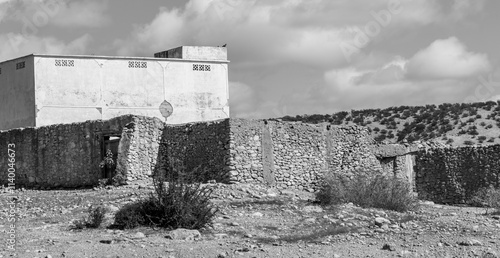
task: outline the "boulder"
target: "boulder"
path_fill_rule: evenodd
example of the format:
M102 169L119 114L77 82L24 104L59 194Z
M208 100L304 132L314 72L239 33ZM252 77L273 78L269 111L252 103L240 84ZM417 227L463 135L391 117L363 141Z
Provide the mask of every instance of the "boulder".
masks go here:
M387 219L380 217L376 217L374 221L376 226L382 227L384 225L388 225L392 223Z
M184 229L180 228L180 229L173 230L168 233L165 237L169 239L176 240L180 240L193 241L201 238L201 235L199 231L198 230L194 230Z

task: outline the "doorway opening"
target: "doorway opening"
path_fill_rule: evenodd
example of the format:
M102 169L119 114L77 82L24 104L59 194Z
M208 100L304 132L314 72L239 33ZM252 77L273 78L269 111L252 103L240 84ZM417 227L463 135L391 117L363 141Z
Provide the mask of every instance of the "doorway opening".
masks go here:
M116 164L117 160L119 143L122 136L115 134L104 134L102 138L101 148L101 159L103 162L101 168L102 177L100 178L106 179L104 178L111 179L115 174Z

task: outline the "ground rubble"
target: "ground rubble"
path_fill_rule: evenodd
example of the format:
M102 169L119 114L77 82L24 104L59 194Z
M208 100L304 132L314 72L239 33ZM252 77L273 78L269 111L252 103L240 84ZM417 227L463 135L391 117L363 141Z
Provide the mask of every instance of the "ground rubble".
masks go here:
M306 191L275 189L260 185L244 184L206 184L213 192L213 203L220 208L220 212L215 219L212 226L196 231L183 230L173 231L144 227L131 230L121 230L105 227L112 224L113 216L123 205L148 197L153 189L150 184L74 190L17 190L15 194L18 208L17 237L17 257L500 257L500 216L487 214L484 208L459 207L423 202L419 211L402 213L377 209L357 207L351 203L332 207L321 207L314 202L314 193ZM70 230L73 221L82 217L90 206L103 205L109 210L104 227L99 229ZM0 196L1 207L5 207L12 197L3 192ZM5 221L8 210L4 208L0 210L0 220ZM4 246L0 246L0 257L10 257ZM0 230L4 239L7 228L2 223Z

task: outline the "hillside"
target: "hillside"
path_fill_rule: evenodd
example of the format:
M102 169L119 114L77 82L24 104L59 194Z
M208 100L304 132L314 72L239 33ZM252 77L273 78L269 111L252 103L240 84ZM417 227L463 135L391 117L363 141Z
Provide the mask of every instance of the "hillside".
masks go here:
M320 123L327 122L337 125L351 125L355 124L368 127L375 139L380 142L408 142L436 140L454 146L484 144L482 145L500 144L500 102L489 101L489 102L449 104L418 106L412 107L408 106L392 107L384 109L372 109L345 111L332 114L318 115L286 116L280 119L287 121L301 121L307 123Z

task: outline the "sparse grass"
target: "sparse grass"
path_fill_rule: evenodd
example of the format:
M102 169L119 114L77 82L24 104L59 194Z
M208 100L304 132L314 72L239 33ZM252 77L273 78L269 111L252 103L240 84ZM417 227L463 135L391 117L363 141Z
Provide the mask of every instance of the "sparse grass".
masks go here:
M265 238L256 239L260 242L265 243L269 243L277 241L281 241L290 243L305 242L305 243L316 242L320 240L324 237L337 235L349 233L354 232L358 232L357 228L344 227L335 225L329 225L324 227L314 228L310 230L306 233L298 233L280 237L279 239ZM304 232L300 230L296 232Z
M99 228L104 220L106 212L105 208L101 206L95 207L90 206L88 210L88 214L87 217L83 217L82 219L74 221L72 227L74 229L95 228Z
M277 206L281 206L286 204L285 201L278 199L271 199L267 200L263 200L243 201L233 201L229 203L230 206L237 207L237 208L246 207L254 205L262 205Z
M339 176L331 176L326 179L323 188L316 194L316 201L323 205L335 205L352 202L354 204L366 208L370 207L375 208L379 208L403 212L417 209L418 205L418 199L412 194L408 182L395 178L391 178L381 175L372 177L364 176L357 176L351 179Z

